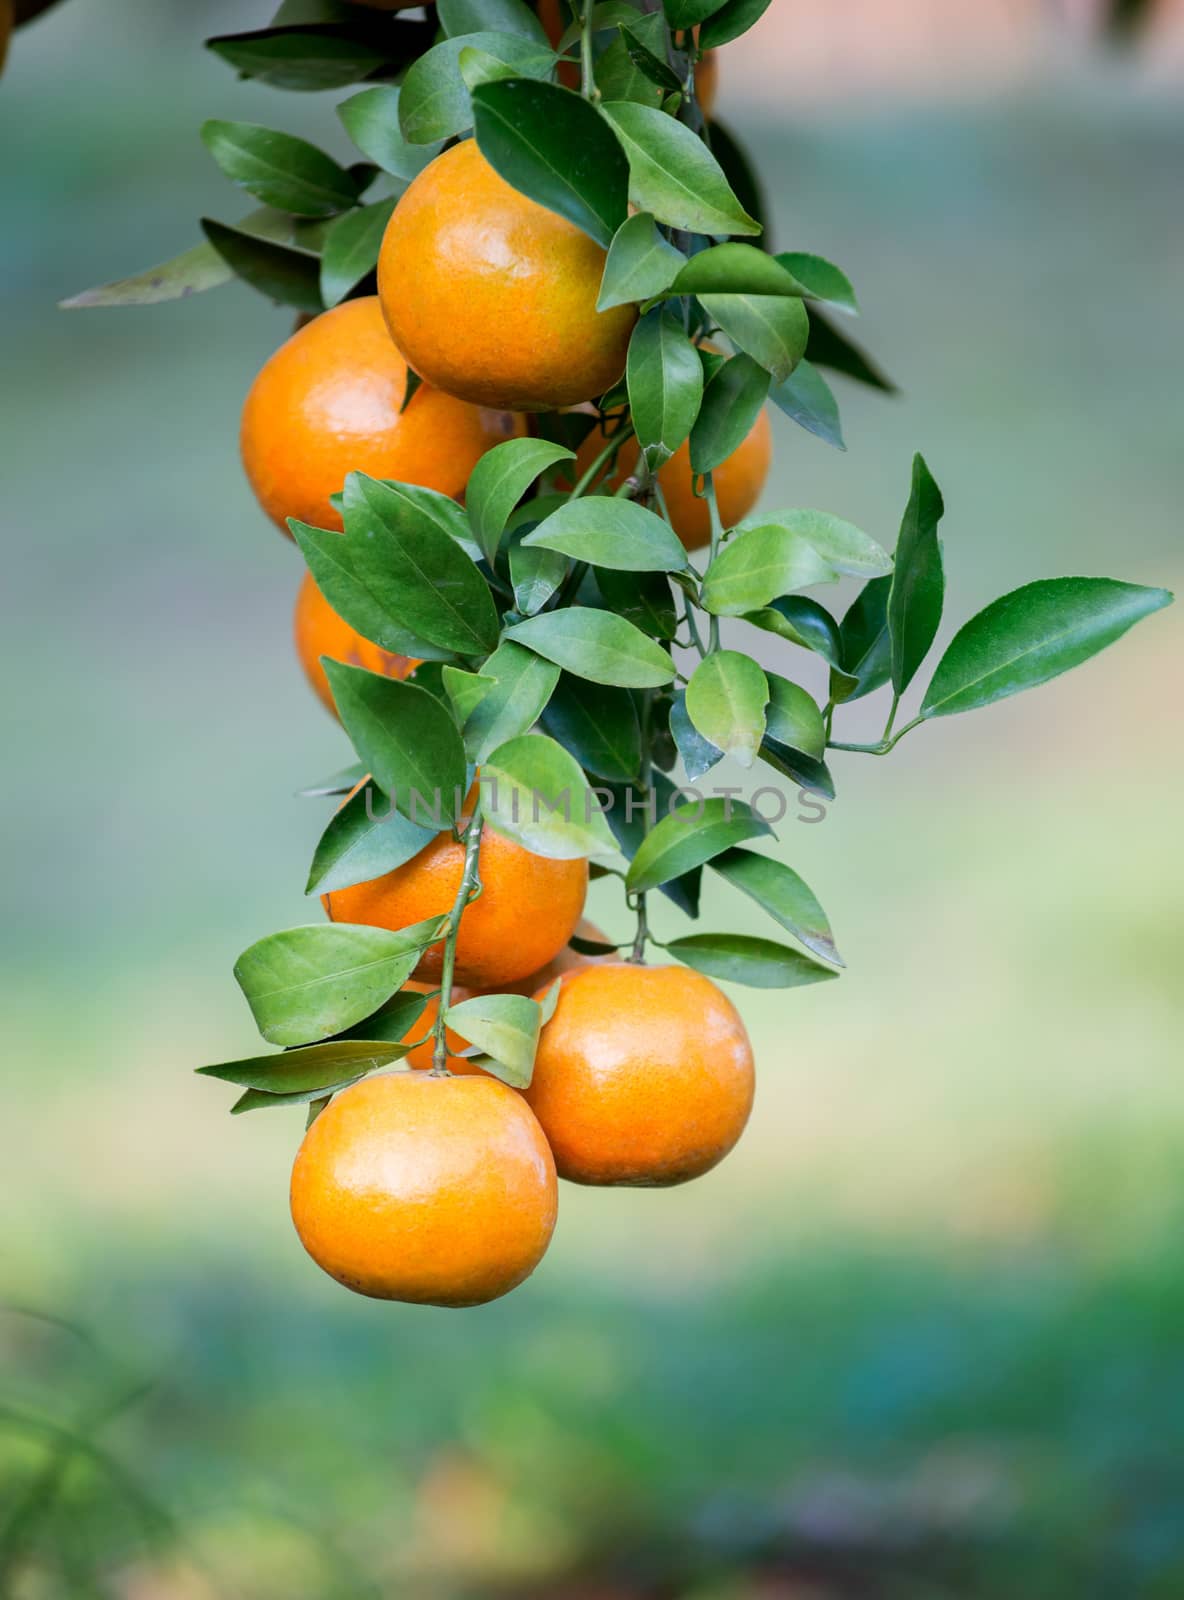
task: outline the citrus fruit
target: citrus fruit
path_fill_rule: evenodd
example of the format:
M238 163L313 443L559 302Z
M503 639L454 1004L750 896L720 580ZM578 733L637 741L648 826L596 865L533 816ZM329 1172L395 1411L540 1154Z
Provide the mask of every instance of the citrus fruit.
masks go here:
M319 1266L345 1286L367 1296L446 1306L478 1305L504 1294L527 1278L546 1252L557 1214L556 1172L548 1145L530 1109L517 1093L491 1077L438 1077L414 1071L368 1077L337 1095L309 1127L293 1165L290 1195L292 1217L302 1244Z
M340 531L342 521L328 497L340 491L347 473L356 469L371 476L414 483L454 497L460 496L477 461L489 448L524 431L524 421L507 413L471 406L421 385L402 412L408 366L390 339L376 296L349 300L320 315L293 334L266 362L251 386L244 408L239 441L249 482L264 511L285 531L287 517Z
M379 259L379 295L392 336L414 370L438 390L474 404L524 411L554 409L598 396L622 375L637 307L624 305L600 314L595 308L606 252L571 223L519 193L500 177L470 139L442 153L417 175L396 206L385 233Z
M588 883L587 859L555 860L536 855L487 826L480 842L477 866L483 891L464 910L456 943L454 982L470 989L493 990L528 975L552 960L567 942L582 913ZM323 905L332 921L399 929L451 910L463 876L466 843L445 830L407 863L374 880L325 894ZM414 977L431 983L442 976L443 943L427 949L414 971Z
M713 113L718 93L719 71L718 55L716 51L710 50L703 55L697 66L695 76L695 92L704 118L709 118Z
M501 991L532 997L546 992L556 979L585 965L615 959L611 956L587 956L574 949L566 942L552 960L526 977L503 985ZM574 930L575 936L588 941L608 943L607 937L599 927L582 917Z
M753 1054L743 1024L733 1005L707 977L681 966L649 967L620 961L586 966L563 977L556 1012L541 1033L532 1082L524 1092L552 1146L560 1176L579 1183L597 1185L666 1186L690 1180L712 1169L736 1143L748 1119L754 1092Z
M772 434L767 409L762 409L745 439L713 472L713 481L724 528L734 526L753 509L765 484L772 458ZM685 547L692 552L710 541L710 516L706 500L695 497L688 439L657 473L672 524ZM635 437L622 444L613 473L602 490L607 493L620 486L635 468L639 453ZM607 435L597 426L579 447L574 472L580 477L604 447Z
M389 652L363 637L337 614L322 595L310 573L306 572L301 581L294 612L293 629L297 653L312 688L331 714L336 715L336 708L326 673L320 659L323 655L395 679L404 679L418 663L416 659Z

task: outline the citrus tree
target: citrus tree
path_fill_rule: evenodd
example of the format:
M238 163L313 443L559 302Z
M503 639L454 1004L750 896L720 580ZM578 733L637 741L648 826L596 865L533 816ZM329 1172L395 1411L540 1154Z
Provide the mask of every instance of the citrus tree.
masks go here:
M293 1172L292 1215L312 1257L348 1287L379 1297L469 1305L507 1291L538 1264L555 1224L557 1175L589 1184L677 1184L711 1169L739 1139L753 1100L753 1057L742 1022L716 981L786 989L836 978L843 967L829 921L811 886L763 842L784 810L784 779L805 803L834 798L830 751L885 755L913 731L1037 685L1082 662L1171 599L1167 592L1100 577L1042 578L1001 597L958 629L916 696L944 613L943 496L918 454L894 553L836 514L812 508L754 509L770 462L769 405L830 445L843 447L830 373L886 390L892 386L843 329L858 306L847 274L817 254L772 248L759 178L736 139L710 114L718 51L759 21L770 0L441 0L408 16L401 5L287 0L268 27L207 41L240 74L288 91L351 89L338 114L362 159L346 164L288 131L217 120L201 130L211 157L256 207L234 221L203 219L204 241L175 261L77 297L78 306L156 302L239 279L299 313L298 328L254 381L242 418L243 462L262 507L294 541L308 568L295 615L298 650L314 688L353 741L357 765L310 791L338 798L306 883L328 919L260 938L234 968L263 1038L277 1051L200 1070L242 1088L235 1112L308 1103L310 1123ZM776 936L691 931L660 942L647 914L656 893L696 920L705 870L749 897ZM622 944L581 919L589 874L615 877L633 921ZM829 686L823 702L767 663L763 640L819 658ZM875 693L886 702L881 737L861 743L842 736L847 707ZM857 585L841 615L811 593L842 578ZM750 776L746 787L718 781L725 756Z

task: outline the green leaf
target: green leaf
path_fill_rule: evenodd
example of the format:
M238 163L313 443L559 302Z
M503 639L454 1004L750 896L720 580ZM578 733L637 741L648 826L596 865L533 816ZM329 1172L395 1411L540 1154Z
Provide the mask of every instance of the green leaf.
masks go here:
M497 679L485 673L474 673L448 665L442 668L442 682L459 726L463 728L470 715L495 685Z
M942 496L922 457L917 453L913 462L911 491L898 538L895 569L888 598L887 615L891 654L892 683L897 696L907 688L933 643L940 623L944 596L944 573L937 527L944 510Z
M303 139L253 124L212 119L202 124L201 138L224 174L263 202L285 212L308 217L326 217L356 204L359 192L357 180L330 157Z
M775 257L776 261L794 276L809 297L832 303L857 315L859 310L854 290L845 274L834 264L820 256L797 252L782 252Z
M677 751L683 762L688 781L693 785L723 758L723 751L704 738L692 722L686 708L686 692L680 690L673 698L670 708L669 726Z
M761 231L759 222L747 214L730 187L719 164L694 132L663 112L647 106L621 101L604 105L604 113L615 126L629 163L629 198L639 210L649 211L658 221L672 227L709 235L721 233L755 234Z
M751 517L738 526L742 529L753 523L776 523L808 543L825 563L837 573L859 577L872 577L891 572L894 560L881 546L855 526L829 513L810 509L786 509Z
M365 78L386 64L388 56L375 37L348 28L294 26L268 28L206 39L206 48L235 68L240 75L279 89L309 92L340 88Z
M690 435L690 456L692 472L697 475L713 471L731 456L749 434L757 419L769 388L769 374L748 355L736 355L722 364L707 384L699 414Z
M410 144L402 135L399 119L399 86L382 84L362 90L339 105L337 113L351 139L360 151L387 173L408 183L440 153L441 144Z
M539 204L567 219L607 249L628 211L628 165L611 128L597 109L578 94L558 86L522 78L483 85L472 93L476 136L480 151L506 181Z
M839 977L838 973L813 961L799 951L770 940L734 934L696 934L674 940L665 946L667 953L713 979L734 982L757 988L792 988Z
M769 7L771 0L729 0L714 11L701 28L699 38L699 48L704 51L717 48L739 37L753 26Z
M721 0L663 0L662 8L671 28L682 30L688 29L702 22L720 7Z
M835 573L800 531L777 521L770 520L751 525L742 525L708 568L702 588L702 602L706 610L720 616L743 615L766 606L774 599L796 589L833 580Z
M296 791L299 798L319 798L346 795L368 774L363 763L357 762L325 779Z
M382 600L389 614L397 614L411 629L438 646L467 655L483 655L496 644L499 626L496 608L486 582L469 557L416 500L393 487L356 472L346 478L344 521L350 558L359 577Z
M767 732L769 739L820 761L826 748L826 734L823 716L816 702L801 686L769 671L767 675L769 701L766 714Z
M404 988L391 996L372 1014L336 1036L344 1040L378 1041L398 1044L404 1041L426 1008L430 995Z
M636 703L628 690L591 683L565 674L559 680L543 715L543 724L549 734L574 756L587 773L613 781L627 782L636 778L640 771L642 751L640 724Z
M603 32L616 27L622 22L634 25L643 20L631 0L600 0L593 7L592 24L594 32ZM578 17L575 21L570 22L561 36L558 47L561 52L566 52L581 40L582 32L582 18ZM565 17L570 15L570 10L561 2L561 8Z
M569 570L568 558L557 552L536 548L524 548L522 541L555 509L566 502L566 495L546 495L537 497L519 507L510 520L504 549L517 610L525 617L539 612L560 588Z
M650 824L671 815L679 806L681 794L662 771L653 770L649 790L644 790L637 785L608 784L613 796L613 804L608 813L609 824L625 857L631 861L643 844ZM686 873L659 885L659 892L688 917L698 917L702 874L702 866L695 866ZM652 813L646 805L647 797L652 803Z
M549 48L547 36L537 16L522 0L438 0L436 11L445 34L452 37L484 31L512 34Z
M694 726L704 739L746 768L753 766L765 729L765 707L769 699L769 687L763 670L752 658L733 650L716 650L701 661L692 676L686 690L686 711Z
M891 649L887 619L887 607L893 576L887 575L868 582L856 597L840 623L842 651L842 675L832 674L831 694L835 700L853 700L875 691L889 681L891 674Z
M781 411L802 427L838 449L845 450L838 404L831 389L815 366L803 358L788 378L770 390L770 398Z
M693 256L681 270L671 286L670 292L675 295L739 294L762 297L802 297L808 290L784 264L784 257L774 257L758 247L743 242L729 241L708 248Z
M731 294L700 295L700 304L736 345L766 369L777 383L784 382L805 353L809 332L809 319L803 303L798 299L786 296Z
M541 1024L541 1008L538 1002L520 995L508 994L491 994L472 997L447 1008L446 1023L462 1038L488 1055L496 1065L485 1068L515 1088L524 1089L530 1085Z
M474 762L482 764L494 750L516 736L528 732L538 720L559 679L559 667L520 645L505 639L483 665L482 674L495 679L495 684L475 708L464 728L465 749Z
M551 859L570 859L615 852L614 841L598 804L576 760L554 740L542 735L526 734L510 740L494 751L482 766L481 777L485 814L492 827L532 852Z
M766 736L759 753L762 760L807 792L819 794L830 801L836 797L833 780L825 762L814 759L794 749Z
M650 81L667 92L680 93L684 87L682 81L666 60L653 52L633 27L622 23L620 27L620 36L635 67Z
M411 821L441 827L454 824L460 815L466 784L466 761L461 736L451 715L441 702L422 688L324 658L324 664L341 720L351 740L380 789L390 797L399 812Z
M425 518L466 553L475 564L483 559L483 554L472 533L468 518L463 508L451 497L415 483L407 483L391 480L374 480L380 483L393 499L387 499L384 503L393 508L398 503L400 514L416 518Z
M474 125L475 101L460 72L460 58L465 51L478 50L507 66L522 79L548 76L554 64L555 57L547 47L514 35L490 31L478 31L441 40L411 65L404 79L398 108L402 135L412 145L432 144L458 135Z
M638 441L652 472L664 465L688 436L698 413L703 390L703 369L695 346L691 343L680 320L667 311L656 309L641 319L634 328L627 353L627 383L632 419ZM670 533L675 546L680 542Z
M928 718L976 709L1045 682L1085 661L1122 636L1135 623L1173 601L1169 591L1101 578L1068 577L1032 582L992 602L959 630L943 654L922 702L921 715Z
M782 862L742 848L734 848L711 860L710 867L733 886L747 895L808 949L825 960L839 966L845 965L838 952L826 914L810 888L798 874Z
M522 542L524 548L546 548L595 566L630 572L679 572L687 566L686 550L667 522L634 501L601 496L586 496L568 501L539 524Z
M761 223L766 247L770 248L768 206L762 183L747 152L724 123L713 115L710 132L712 151L745 211Z
M82 309L96 307L155 304L182 298L217 287L231 280L235 271L209 241L204 241L166 262L129 277L91 288L58 303L60 309Z
M815 306L811 305L808 313L810 326L806 355L813 364L827 367L886 393L897 393L897 387L860 348L850 340Z
M548 611L507 628L506 635L580 678L589 678L594 683L616 684L623 689L655 689L674 680L674 666L668 653L631 623L606 611L594 611L580 605L559 611Z
M474 534L485 557L492 566L501 537L511 514L526 491L539 475L560 460L575 460L573 451L543 439L515 438L498 445L481 456L470 477L465 494L465 502Z
M308 1044L338 1033L371 1014L409 977L423 950L437 935L447 919L441 917L395 932L378 928L329 923L294 928L265 937L248 948L237 960L234 972L263 1037L273 1044L287 1046Z
M332 1095L345 1089L360 1081L360 1077L347 1079L329 1086L286 1094L276 1094L254 1089L247 1089L229 1110L233 1116L257 1110L282 1108L319 1101L322 1109Z
M710 798L697 805L692 803L661 818L647 834L632 860L626 880L627 890L632 893L647 892L709 861L715 856L737 844L772 833L772 829L743 803L725 798Z
M280 1053L196 1068L199 1074L274 1094L289 1094L324 1090L345 1081L353 1081L371 1071L403 1056L407 1048L398 1043L335 1040L325 1043L309 1045Z
M637 212L622 223L612 239L604 269L596 310L602 312L617 306L643 301L662 294L668 287L686 260L685 256L662 235L652 215L646 212Z
M387 199L343 214L332 223L325 237L320 266L320 291L326 307L337 305L376 265L383 235L395 204L394 199Z
M252 233L203 217L200 224L210 245L236 276L272 300L315 315L324 309L319 286L319 260L315 254L285 244L263 239Z
M677 630L676 611L668 580L661 574L629 574L599 567L596 571L596 582L608 608L632 623L653 638L661 640L673 639Z
M775 599L768 608L745 614L742 620L821 656L832 668L841 671L843 666L842 643L838 625L829 612L816 601L806 596L790 595Z
M364 784L334 815L316 847L304 893L325 893L370 881L404 864L434 840L437 831L416 825L398 812L375 784Z
M334 611L365 638L391 652L421 659L444 659L452 652L440 649L406 630L386 603L386 596L375 591L355 571L349 545L344 535L289 519L289 526L319 590ZM398 603L392 596L392 607Z
M636 103L656 108L662 103L662 91L638 70L628 52L624 39L618 35L595 60L594 71L595 86L603 102L618 103ZM635 13L633 21L645 21Z

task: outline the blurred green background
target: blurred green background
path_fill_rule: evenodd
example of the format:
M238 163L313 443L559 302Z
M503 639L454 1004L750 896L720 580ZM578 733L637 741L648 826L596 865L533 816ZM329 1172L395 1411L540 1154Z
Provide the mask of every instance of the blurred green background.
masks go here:
M986 712L918 730L887 760L835 757L840 794L823 825L784 824L780 847L826 904L850 970L840 983L791 994L737 993L756 1046L761 1088L748 1136L721 1170L682 1191L565 1191L556 1243L531 1283L504 1302L462 1314L353 1299L307 1262L287 1220L286 1183L301 1113L228 1121L229 1094L190 1068L251 1051L254 1030L229 972L236 953L264 931L315 917L299 891L325 810L292 794L349 757L298 673L288 636L299 561L252 504L235 453L241 397L290 320L241 286L152 310L61 314L57 299L186 248L202 213L232 220L246 209L206 157L195 130L209 114L282 124L347 151L328 96L283 96L238 82L199 46L203 34L266 21L266 8L79 0L18 34L0 94L4 589L5 1085L0 1131L5 1204L0 1259L0 1594L168 1600L460 1594L811 1600L850 1596L1173 1597L1184 1593L1184 1090L1181 1066L1180 620L1170 611L1070 678ZM895 402L840 385L850 454L839 455L777 416L778 459L766 502L825 506L892 544L916 447L943 485L951 628L1004 588L1067 571L1179 586L1181 177L1184 119L1178 95L1148 93L1131 64L1052 53L987 96L956 85L934 96L748 96L743 63L724 67L720 110L765 166L782 246L825 252L850 271L865 307L861 335L904 388ZM793 61L791 16L775 6L759 47ZM745 904L716 889L708 925L748 927ZM878 699L839 720L848 739L879 729ZM624 914L598 885L592 914L620 934Z

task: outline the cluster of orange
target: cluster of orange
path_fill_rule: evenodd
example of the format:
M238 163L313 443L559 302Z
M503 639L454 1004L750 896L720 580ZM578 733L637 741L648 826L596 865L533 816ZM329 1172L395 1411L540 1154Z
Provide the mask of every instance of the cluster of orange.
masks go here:
M448 1031L448 1073L433 1072L431 1040L416 1043L397 1072L367 1078L336 1096L310 1126L292 1172L291 1204L297 1231L313 1258L339 1281L366 1295L437 1304L472 1305L502 1294L529 1275L546 1249L555 1222L557 1175L585 1184L670 1185L706 1173L733 1147L747 1120L753 1093L752 1051L737 1011L710 980L688 969L580 956L567 944L573 933L607 943L583 918L588 863L545 859L487 829L478 848L479 895L463 912L457 937L453 1003L467 992L517 992L541 998L559 978L558 1004L542 1032L532 1083L520 1094L459 1055L466 1043ZM248 477L264 509L283 528L288 517L340 530L330 499L351 470L425 486L460 499L475 463L493 444L528 431L528 413L586 404L620 379L637 308L595 309L605 252L577 228L510 188L469 140L442 153L415 179L396 206L381 249L378 296L347 301L300 328L269 360L252 385L242 418L242 450ZM414 858L381 878L324 896L332 920L397 929L450 910L462 879L464 845L446 831ZM402 679L417 663L379 649L336 615L306 574L296 603L296 649L317 695L334 710L322 655ZM724 520L734 524L753 506L769 465L769 424L765 415L714 478ZM709 540L707 509L694 494L686 445L658 474L672 521L689 550ZM438 946L424 954L410 986L430 995L417 1040L438 1016L442 953ZM617 484L633 469L637 448L624 447L613 468ZM600 451L595 432L580 451L579 471ZM404 409L409 366L422 380Z

